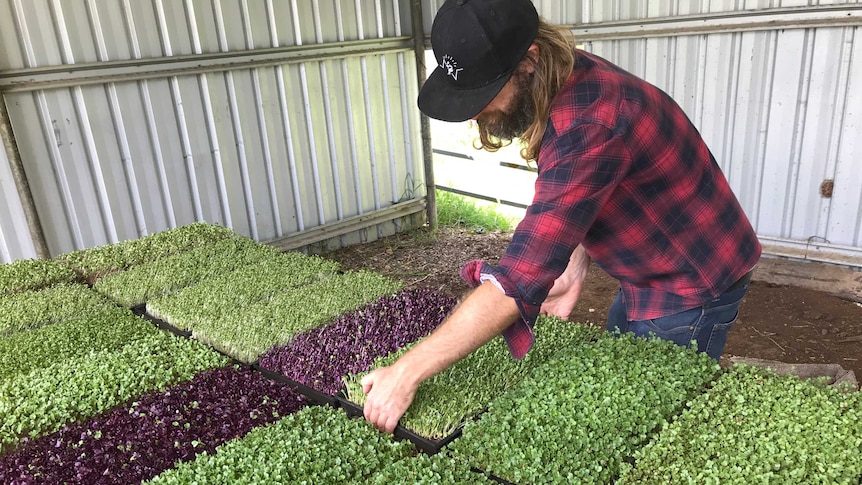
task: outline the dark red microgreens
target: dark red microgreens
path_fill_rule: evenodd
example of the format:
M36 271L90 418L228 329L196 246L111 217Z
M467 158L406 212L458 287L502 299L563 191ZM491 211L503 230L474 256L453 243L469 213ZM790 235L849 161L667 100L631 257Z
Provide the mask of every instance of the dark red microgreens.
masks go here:
M28 441L14 452L0 458L0 483L30 484L39 483L79 483L94 484L137 483L151 478L181 461L188 461L204 451L212 454L217 446L229 440L243 436L256 427L273 422L304 407L304 400L286 386L263 377L260 373L236 366L230 366L202 372L190 381L174 386L163 392L146 395L130 405L114 409L81 423L69 425L57 432L36 440Z
M406 290L391 296L385 296L354 311L340 316L327 326L299 334L286 345L273 348L259 359L260 366L327 394L335 394L343 387L342 376L368 370L375 358L391 353L427 335L440 324L456 303L456 298L442 295L429 288Z

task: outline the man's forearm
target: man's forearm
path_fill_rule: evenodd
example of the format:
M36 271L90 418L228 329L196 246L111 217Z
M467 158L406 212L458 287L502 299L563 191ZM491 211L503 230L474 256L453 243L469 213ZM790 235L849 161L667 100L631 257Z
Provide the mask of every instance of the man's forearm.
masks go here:
M590 256L586 252L583 246L580 245L575 248L571 256L567 271L570 269L574 272L581 283L584 280L588 271L591 260Z
M362 379L363 390L366 394L364 417L378 429L391 433L411 403L420 383L438 373L486 343L505 329L520 316L514 299L508 297L490 282L485 282L469 295L440 327L391 366L376 369Z
M444 323L427 338L400 358L393 366L398 368L415 385L435 375L471 353L498 335L515 321L520 316L515 300L505 295L490 282L484 282L461 303Z

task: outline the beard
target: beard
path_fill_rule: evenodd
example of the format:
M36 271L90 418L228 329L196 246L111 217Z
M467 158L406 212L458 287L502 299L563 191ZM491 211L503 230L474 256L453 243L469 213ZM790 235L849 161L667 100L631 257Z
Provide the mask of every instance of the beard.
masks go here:
M513 74L516 90L511 103L506 111L498 111L485 114L477 118L476 122L480 131L505 143L511 142L515 138L522 136L533 122L535 117L535 107L530 90L532 75L519 71Z

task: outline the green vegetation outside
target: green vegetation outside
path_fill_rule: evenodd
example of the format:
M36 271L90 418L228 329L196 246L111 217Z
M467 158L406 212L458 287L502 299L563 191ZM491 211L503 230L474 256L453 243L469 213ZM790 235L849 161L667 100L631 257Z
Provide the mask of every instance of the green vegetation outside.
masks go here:
M480 232L512 232L517 222L513 218L496 211L496 204L480 205L480 200L437 189L436 194L438 221L439 226L461 226Z

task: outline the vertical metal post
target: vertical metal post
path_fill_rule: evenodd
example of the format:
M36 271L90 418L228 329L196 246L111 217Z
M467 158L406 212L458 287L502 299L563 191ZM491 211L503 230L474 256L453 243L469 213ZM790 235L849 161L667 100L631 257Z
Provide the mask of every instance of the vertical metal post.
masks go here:
M14 181L23 209L32 241L34 245L37 256L42 259L50 259L50 254L45 237L26 175L12 128L5 99L0 92L0 138L6 151Z
M426 208L428 224L431 230L435 231L438 225L434 176L431 138L430 119L424 114L420 112L420 123L426 192ZM426 79L425 52L425 39L422 8L422 0L413 0L411 9L412 23L412 31L418 83L420 90Z

